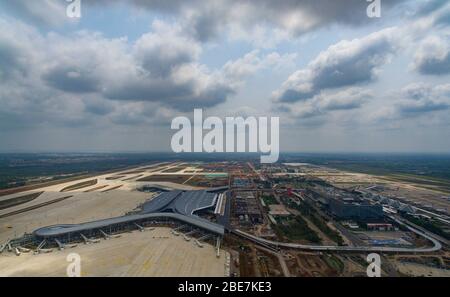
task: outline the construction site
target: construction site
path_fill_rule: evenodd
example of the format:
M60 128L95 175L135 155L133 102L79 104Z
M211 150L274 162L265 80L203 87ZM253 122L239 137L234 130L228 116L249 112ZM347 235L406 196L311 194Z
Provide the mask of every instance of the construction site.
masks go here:
M420 215L422 209L386 203L371 191L375 189L370 186L347 189L328 182L325 172L330 169L304 164L262 166L249 162L162 162L36 188L0 196L0 275L64 276L68 253L76 253L87 262L82 271L83 276L299 276L307 277L324 276L365 276L367 253L381 253L384 263L381 275L390 276L423 275L446 275L449 266L448 243L446 239L408 221L408 217ZM419 261L412 256L419 254L426 255L426 261ZM442 220L446 220L441 214L435 213Z

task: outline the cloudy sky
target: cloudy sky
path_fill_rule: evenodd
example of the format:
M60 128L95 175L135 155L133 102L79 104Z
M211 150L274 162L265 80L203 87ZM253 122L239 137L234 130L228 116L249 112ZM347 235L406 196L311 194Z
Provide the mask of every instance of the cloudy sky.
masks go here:
M81 0L82 17L76 20L66 16L66 0L0 0L0 152L27 151L170 151L170 122L178 115L192 115L194 108L203 108L207 115L224 116L280 116L280 151L321 152L325 151L376 152L450 152L450 2L443 0L381 0L381 18L368 18L366 11L368 3L364 0L280 0L220 0L212 1L190 0Z

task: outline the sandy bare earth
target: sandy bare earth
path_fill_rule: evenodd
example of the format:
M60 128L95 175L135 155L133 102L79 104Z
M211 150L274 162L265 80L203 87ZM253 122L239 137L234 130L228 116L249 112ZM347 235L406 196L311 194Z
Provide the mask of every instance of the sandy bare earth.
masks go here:
M397 262L396 264L397 268L400 272L409 276L418 276L441 277L450 277L450 270L441 269L427 266L421 264L411 263L401 263Z
M140 204L151 198L153 194L138 192L133 192L118 190L114 190L106 193L96 192L84 193L80 193L69 199L50 205L23 213L0 219L0 243L4 242L8 239L16 238L22 236L25 232L30 233L38 228L58 224L73 224L119 216L123 215L134 209Z
M215 276L220 277L225 275L226 270L225 263L229 254L222 250L218 259L216 255L216 251L212 245L206 244L201 248L192 241L187 242L180 236L173 236L170 228L158 227L153 230L142 232L124 233L121 237L103 240L95 244L79 244L78 246L61 251L54 249L52 253L36 255L28 253L17 256L13 253L6 253L0 254L0 276L52 276L65 277L67 268L70 263L65 258L71 253L78 253L81 258L81 276Z

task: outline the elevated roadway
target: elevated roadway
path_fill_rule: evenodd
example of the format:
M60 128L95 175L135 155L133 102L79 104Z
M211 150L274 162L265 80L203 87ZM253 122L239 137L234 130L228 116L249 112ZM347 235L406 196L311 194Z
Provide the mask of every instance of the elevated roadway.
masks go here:
M293 243L278 242L262 238L256 236L237 229L230 230L230 232L234 234L266 247L279 248L288 248L305 250L316 251L331 251L354 252L373 252L396 253L427 253L439 251L442 247L441 243L427 233L418 230L409 226L403 222L391 216L391 219L404 226L416 234L428 240L432 243L432 247L405 248L401 247L371 246L336 246L314 245L308 245Z

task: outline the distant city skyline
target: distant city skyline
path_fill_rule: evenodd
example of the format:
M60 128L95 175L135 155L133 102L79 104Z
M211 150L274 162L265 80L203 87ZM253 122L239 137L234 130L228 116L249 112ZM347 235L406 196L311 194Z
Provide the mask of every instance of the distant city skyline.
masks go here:
M363 0L333 1L329 0L276 2L267 0L251 1L211 1L189 0L182 1L98 0L81 1L82 17L78 19L66 17L66 0L27 1L20 0L0 2L0 152L171 152L171 120L178 116L192 117L194 108L202 108L206 116L275 116L280 118L280 152L450 152L450 2L442 0L381 0L381 18L369 18L366 13L369 2Z

